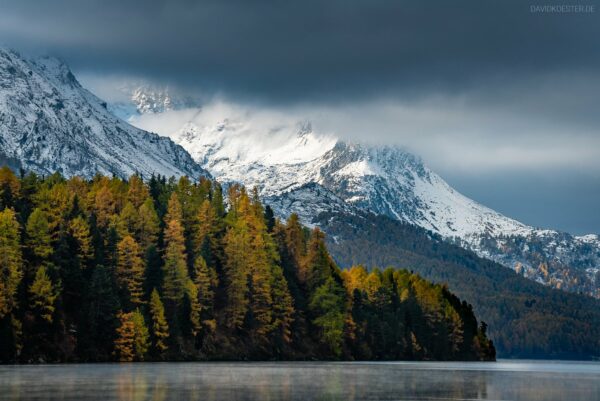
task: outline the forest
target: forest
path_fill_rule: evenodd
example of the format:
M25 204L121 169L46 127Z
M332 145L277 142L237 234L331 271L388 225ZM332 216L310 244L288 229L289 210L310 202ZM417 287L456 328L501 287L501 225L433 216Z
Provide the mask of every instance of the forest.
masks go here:
M317 222L335 241L327 240L329 251L342 269L360 263L366 267L391 265L408 268L428 280L447 283L455 294L471 303L476 314L484 317L488 325L488 332L500 357L506 358L579 359L600 359L600 301L584 294L576 294L548 287L524 277L514 271L453 244L426 230L385 217L369 214L357 215L322 213Z
M359 265L341 270L328 252L324 234L317 228L311 230L303 226L295 214L284 222L274 217L272 209L262 204L256 192L234 184L224 189L218 182L203 178L198 181L153 176L146 181L135 175L126 180L99 175L90 180L75 177L67 179L58 174L42 177L32 174L15 174L7 167L0 169L0 363L207 360L495 360L495 350L484 322L478 323L470 305L454 296L446 285L434 284L409 271L391 268L368 270Z

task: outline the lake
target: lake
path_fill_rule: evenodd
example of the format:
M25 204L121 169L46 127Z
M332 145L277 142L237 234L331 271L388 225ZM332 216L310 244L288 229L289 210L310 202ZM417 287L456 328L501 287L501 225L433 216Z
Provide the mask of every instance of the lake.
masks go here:
M589 401L600 400L600 364L592 362L502 361L495 363L431 362L331 363L160 363L44 365L27 366L0 366L0 400L212 400L227 401L258 400L476 400L546 400Z

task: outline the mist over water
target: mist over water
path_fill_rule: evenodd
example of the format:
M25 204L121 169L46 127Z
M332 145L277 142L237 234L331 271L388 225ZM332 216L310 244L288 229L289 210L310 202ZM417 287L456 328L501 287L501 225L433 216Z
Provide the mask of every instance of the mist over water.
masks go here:
M257 400L502 400L582 400L591 401L600 400L600 364L577 362L544 362L511 361L495 363L407 362L393 363L162 363L8 366L0 366L0 400L215 400L224 401Z

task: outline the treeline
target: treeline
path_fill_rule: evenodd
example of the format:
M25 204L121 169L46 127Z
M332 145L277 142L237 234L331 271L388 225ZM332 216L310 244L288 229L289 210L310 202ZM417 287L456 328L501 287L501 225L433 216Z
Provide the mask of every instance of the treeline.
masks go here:
M358 266L342 272L328 253L322 231L305 229L294 214L286 223L275 219L271 209L263 207L255 191L249 194L240 185L228 188L226 205L220 184L204 178L195 183L184 177L178 180L153 177L146 183L136 175L127 180L98 176L89 181L76 177L67 180L58 174L43 178L30 174L17 178L9 168L0 169L0 362L187 360L341 359L494 360L495 350L483 323L479 326L470 306L450 293L446 287L432 284L405 270L368 271Z

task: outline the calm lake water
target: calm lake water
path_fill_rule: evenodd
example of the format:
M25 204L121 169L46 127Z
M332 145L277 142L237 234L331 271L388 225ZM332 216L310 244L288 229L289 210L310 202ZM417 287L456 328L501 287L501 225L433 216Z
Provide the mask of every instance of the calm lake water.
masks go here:
M217 400L222 401L255 400L409 400L544 400L591 401L600 400L600 364L581 362L553 362L502 361L495 363L207 363L163 363L9 366L0 366L0 400Z

